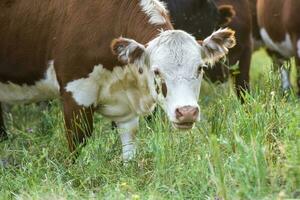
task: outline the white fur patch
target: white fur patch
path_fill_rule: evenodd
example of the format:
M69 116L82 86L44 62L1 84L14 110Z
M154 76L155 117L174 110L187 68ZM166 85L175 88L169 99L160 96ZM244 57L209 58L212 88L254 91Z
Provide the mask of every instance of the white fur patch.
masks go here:
M101 75L103 74L102 65L97 65L99 66L95 66L93 72L89 74L88 78L82 78L77 80L71 81L73 82L68 83L65 89L67 91L72 93L73 97L78 104L78 105L88 107L94 104L95 106L98 101L99 92Z
M155 98L151 92L150 86L151 78L147 69L143 69L144 73L139 75L138 67L134 65L130 65L123 67L115 67L112 72L108 70L104 69L102 65L98 65L94 67L93 72L86 78L75 80L67 84L66 91L71 92L73 97L78 104L86 107L94 105L94 106L99 105L99 110L101 114L115 121L126 121L136 116L149 114L154 109L155 103Z
M300 38L297 43L297 50L298 56L300 59Z
M166 19L165 16L167 15L167 11L164 4L158 0L140 0L140 5L142 8L142 9L150 18L149 22L152 24L157 25L161 25L166 23Z
M10 83L0 83L0 102L2 102L10 104L16 104L36 102L55 98L59 96L59 85L57 81L56 74L54 68L54 61L50 61L48 65L48 68L45 74L45 78L39 81L38 81L33 85L28 85L26 84L20 85L9 82Z
M269 49L276 51L282 55L283 56L287 57L287 58L292 56L294 55L293 46L290 35L288 34L286 34L285 40L279 43L275 43L271 38L264 27L260 31L261 37L262 37L265 44Z

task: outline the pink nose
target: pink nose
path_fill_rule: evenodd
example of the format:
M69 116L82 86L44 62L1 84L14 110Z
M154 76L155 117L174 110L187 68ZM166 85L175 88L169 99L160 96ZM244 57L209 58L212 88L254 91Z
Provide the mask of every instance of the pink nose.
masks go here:
M176 111L175 110L177 120L182 123L191 122L196 122L199 114L199 109L197 107L187 106L183 106L185 107L177 108Z

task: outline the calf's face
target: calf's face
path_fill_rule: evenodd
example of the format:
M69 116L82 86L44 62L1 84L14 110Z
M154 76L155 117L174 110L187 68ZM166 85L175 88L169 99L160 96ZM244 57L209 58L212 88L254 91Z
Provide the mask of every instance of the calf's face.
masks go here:
M201 59L201 49L197 41L187 33L179 31L167 31L162 33L155 39L149 43L147 49L150 56L149 58L151 70L154 75L155 85L158 96L157 100L167 114L174 127L181 129L188 129L192 127L194 123L200 119L200 109L198 103L198 99L205 63L203 59Z
M229 48L231 48L235 45L234 32L228 29L223 29L214 33L203 41L196 41L195 38L185 32L176 30L166 31L162 32L158 37L148 43L146 47L130 39L120 38L116 40L112 43L112 48L114 52L123 63L135 63L139 68L144 69L149 73L149 83L155 97L164 110L175 128L182 129L189 129L193 127L196 122L200 120L200 108L198 102L200 91L201 82L203 77L203 69L207 64L211 64L223 57L227 53Z

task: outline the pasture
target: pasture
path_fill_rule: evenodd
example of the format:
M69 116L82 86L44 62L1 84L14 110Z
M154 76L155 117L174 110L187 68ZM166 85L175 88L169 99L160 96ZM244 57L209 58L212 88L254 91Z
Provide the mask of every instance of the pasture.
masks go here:
M142 119L140 123L140 129L137 136L138 146L138 156L125 167L121 158L121 144L117 133L111 129L110 122L104 119L98 114L95 118L95 129L94 134L74 164L71 163L65 137L61 106L58 101L53 101L50 109L44 110L35 105L21 106L15 106L5 116L9 134L9 140L0 143L0 199L154 199L179 199L242 200L249 199L253 200L274 199L300 199L300 108L299 99L292 94L287 98L281 94L279 74L270 72L271 64L264 51L260 51L254 54L251 71L252 94L247 96L246 105L241 105L229 84L215 85L207 82L203 85L199 101L202 109L202 119L192 131L184 132L174 131L163 114L156 116L153 122L148 123Z

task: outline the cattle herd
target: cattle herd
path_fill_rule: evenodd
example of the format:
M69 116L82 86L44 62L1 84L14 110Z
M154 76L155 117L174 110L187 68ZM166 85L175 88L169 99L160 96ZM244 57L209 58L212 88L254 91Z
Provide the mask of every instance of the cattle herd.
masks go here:
M207 78L214 82L218 81L223 82L231 75L234 79L238 98L244 103L244 94L250 90L249 74L252 51L259 45L264 45L281 75L283 89L288 91L291 87L288 69L283 62L295 56L297 69L297 84L300 89L300 19L297 15L300 5L299 0L141 0L90 0L86 1L62 0L43 1L27 0L5 0L0 2L0 102L8 104L28 103L60 98L62 102L67 138L70 151L74 154L79 144L84 144L93 131L93 115L96 110L107 118L115 122L121 137L123 148L123 158L126 162L134 157L136 149L133 136L137 130L140 117L150 114L157 104L161 106L175 129L190 130L200 118L200 109L198 103L201 83L205 70ZM0 106L0 140L7 137ZM228 62L218 62L229 52ZM238 72L227 66L238 64Z

